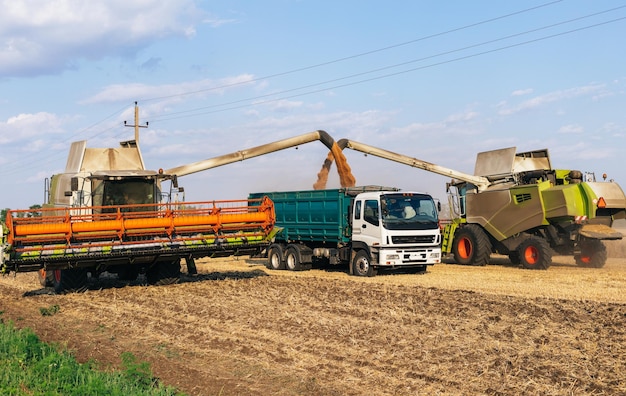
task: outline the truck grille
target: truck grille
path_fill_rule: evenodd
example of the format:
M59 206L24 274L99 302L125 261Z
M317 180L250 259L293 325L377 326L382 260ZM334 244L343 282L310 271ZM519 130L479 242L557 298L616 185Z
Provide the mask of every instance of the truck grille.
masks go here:
M435 236L431 235L426 235L422 236L392 236L392 244L431 244L435 242Z

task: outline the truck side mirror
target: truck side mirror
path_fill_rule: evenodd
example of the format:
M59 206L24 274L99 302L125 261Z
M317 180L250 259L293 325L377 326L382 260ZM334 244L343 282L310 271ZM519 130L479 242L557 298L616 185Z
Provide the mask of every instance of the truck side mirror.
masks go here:
M438 212L441 212L442 208L441 202L439 201L438 200L437 205Z

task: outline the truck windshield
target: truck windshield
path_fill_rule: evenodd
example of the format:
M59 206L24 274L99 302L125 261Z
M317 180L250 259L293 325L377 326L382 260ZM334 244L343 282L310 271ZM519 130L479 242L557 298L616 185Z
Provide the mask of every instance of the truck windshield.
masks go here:
M393 229L397 230L404 229L429 229L438 227L438 220L437 207L431 196L423 194L406 194L399 193L395 194L388 194L381 197L381 202L383 226L388 229Z

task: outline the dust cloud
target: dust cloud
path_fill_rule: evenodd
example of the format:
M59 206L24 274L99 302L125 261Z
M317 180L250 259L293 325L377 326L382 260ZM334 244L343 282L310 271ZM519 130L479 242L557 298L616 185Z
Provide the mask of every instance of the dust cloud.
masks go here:
M356 183L356 179L352 174L351 169L342 151L336 143L333 143L331 150L328 154L320 170L317 175L318 178L312 187L316 190L326 189L329 172L332 166L334 160L337 164L337 170L339 175L341 187L353 187Z

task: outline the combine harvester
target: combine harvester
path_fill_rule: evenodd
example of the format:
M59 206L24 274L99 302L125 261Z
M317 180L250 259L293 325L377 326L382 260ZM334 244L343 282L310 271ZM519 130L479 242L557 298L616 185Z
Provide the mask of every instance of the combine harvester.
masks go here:
M346 139L341 139L337 143L342 150L347 148L452 178L447 187L453 220L445 226L443 234L442 254L452 253L458 264L486 265L492 253L507 255L512 262L528 269L546 269L551 265L553 252L563 255L573 255L578 266L598 268L604 266L607 259L606 247L601 241L621 239L623 234L612 228L613 221L626 218L626 195L616 182L596 182L593 174L583 175L581 171L552 169L547 149L517 153L515 147L483 152L477 155L474 176L421 160Z
M179 280L181 259L185 259L189 273L196 274L195 259L203 257L220 257L234 255L258 255L269 245L275 233L275 214L273 202L266 198L227 201L181 202L176 198L185 191L178 184L178 177L319 140L331 150L338 150L334 141L326 132L317 131L167 170L151 171L145 169L138 143L137 110L135 116L135 140L121 142L118 148L87 148L85 140L72 143L64 173L52 176L46 183L46 202L40 210L8 210L0 246L0 273L38 271L41 285L54 288L56 292L81 291L86 289L89 275L96 277L105 272L117 274L121 280L135 280L140 273L145 274L149 284L161 285L175 283ZM163 182L169 182L169 191L163 191Z

